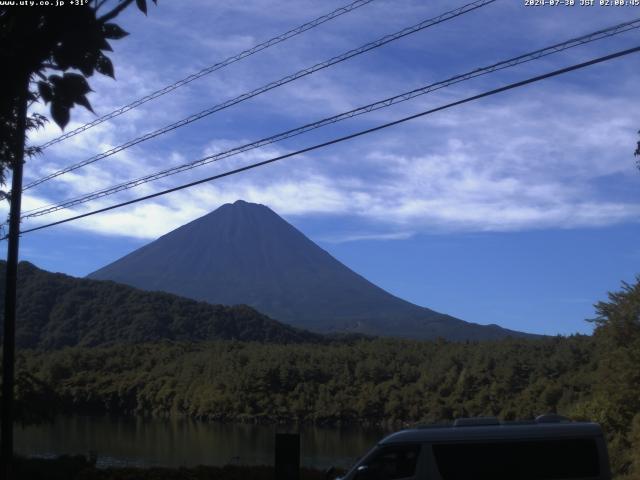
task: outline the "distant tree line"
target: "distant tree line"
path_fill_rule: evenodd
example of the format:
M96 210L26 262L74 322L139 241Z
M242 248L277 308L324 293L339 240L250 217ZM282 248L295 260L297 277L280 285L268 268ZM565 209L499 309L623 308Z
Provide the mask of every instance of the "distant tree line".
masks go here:
M261 422L306 421L323 424L431 422L463 416L496 415L506 419L529 418L543 412L564 411L588 398L592 392L593 372L598 368L593 353L596 345L590 336L529 341L517 340L477 343L424 342L384 339L337 342L327 345L299 344L283 345L225 341L201 343L182 343L166 342L137 345L121 345L104 348L70 348L49 352L27 352L23 358L25 369L47 385L54 385L61 404L73 410L149 415L183 415L212 420Z

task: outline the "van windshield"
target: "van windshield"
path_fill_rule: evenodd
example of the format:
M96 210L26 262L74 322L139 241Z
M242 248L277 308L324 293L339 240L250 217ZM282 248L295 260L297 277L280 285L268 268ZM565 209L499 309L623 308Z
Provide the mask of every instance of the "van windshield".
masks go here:
M437 444L432 447L437 465L443 480L464 480L472 478L476 480L511 480L515 478L524 480L590 478L598 477L599 471L597 446L593 439L571 439L567 440L551 440L479 443Z

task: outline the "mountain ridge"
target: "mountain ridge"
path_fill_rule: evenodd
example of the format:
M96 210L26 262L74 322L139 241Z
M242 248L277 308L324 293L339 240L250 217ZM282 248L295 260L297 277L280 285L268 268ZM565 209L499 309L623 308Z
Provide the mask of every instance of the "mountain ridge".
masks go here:
M195 342L217 340L231 340L267 343L323 343L331 339L280 323L245 305L228 306L216 305L184 298L166 292L149 292L113 282L78 278L43 270L24 260L18 265L17 316L16 344L21 348L50 350L76 346L89 347L164 341L178 341ZM6 261L0 261L0 288L4 288ZM5 298L0 298L1 309Z
M166 234L108 265L90 274L88 278L113 281L152 291L158 290L214 304L247 304L275 319L302 328L324 333L345 332L427 339L442 337L451 340L477 340L530 335L491 325L478 325L410 303L387 292L341 263L266 206L239 200L232 204L227 204Z

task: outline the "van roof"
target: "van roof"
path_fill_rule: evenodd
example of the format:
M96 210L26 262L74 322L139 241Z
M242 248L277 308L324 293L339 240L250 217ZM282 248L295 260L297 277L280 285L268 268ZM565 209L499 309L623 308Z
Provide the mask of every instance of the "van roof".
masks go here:
M443 442L502 440L557 439L602 436L602 429L598 424L589 422L571 422L541 423L533 422L523 422L487 424L477 423L479 424L436 425L412 428L396 432L382 439L378 445L387 445L405 443Z

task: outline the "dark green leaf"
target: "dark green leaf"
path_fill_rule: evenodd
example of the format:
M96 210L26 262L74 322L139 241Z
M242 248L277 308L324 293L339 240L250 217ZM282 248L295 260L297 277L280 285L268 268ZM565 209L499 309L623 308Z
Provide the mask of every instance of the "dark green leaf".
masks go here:
M62 81L62 77L58 75L50 75L49 78L50 83L52 84L54 88L56 88L60 85Z
M102 30L105 38L117 40L129 35L129 33L125 31L119 26L116 24L111 23L107 23L102 26Z
M28 131L41 128L46 124L47 118L40 114L35 113L26 118L26 130Z
M100 74L111 76L109 77L115 78L113 65L109 58L104 55L101 52L98 56L95 66L95 68Z
M73 73L64 73L63 80L65 84L65 87L70 94L75 95L85 95L91 91L92 91L90 87L85 78L81 75Z
M102 50L109 51L113 51L112 47L111 46L107 40L103 38L100 45L100 49Z
M56 101L53 101L51 107L51 115L54 120L63 130L69 121L70 117L69 109L67 106L60 103Z
M45 103L45 104L50 102L52 100L53 96L53 91L50 85L47 83L43 81L39 81L38 84L38 89L41 97Z
M75 97L78 95L77 90L74 86L74 81L73 77L69 78L65 73L65 77L54 76L50 77L52 82L53 98L53 102L70 108L73 106ZM80 94L84 94L84 92L80 92Z
M93 51L98 50L103 37L100 31L93 34L91 32L81 35L79 31L74 35L68 34L61 39L61 43L54 48L53 55L54 61L64 70L71 68L78 68L77 65L82 62L84 55L89 51Z
M70 62L66 55L65 51L60 49L56 49L52 55L54 61L61 70L64 71L70 68Z
M96 67L97 57L97 52L86 52L80 62L78 63L77 68L87 77L92 75Z
M95 113L86 96L83 95L76 98L76 103L83 106L87 109L93 113Z
M140 9L146 16L147 12L146 0L136 0L136 3L139 9Z

